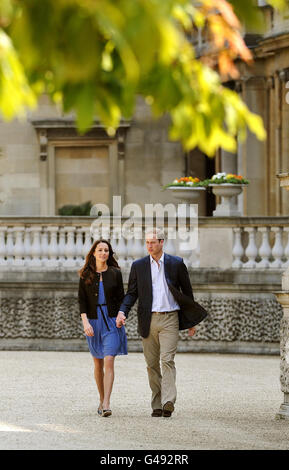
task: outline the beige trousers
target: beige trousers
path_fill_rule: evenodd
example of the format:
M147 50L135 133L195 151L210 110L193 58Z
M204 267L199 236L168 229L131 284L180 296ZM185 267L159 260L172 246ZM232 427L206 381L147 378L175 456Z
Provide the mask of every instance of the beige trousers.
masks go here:
M174 358L176 353L179 334L179 327L178 312L175 311L164 314L152 313L150 332L148 338L142 338L144 356L146 361L149 383L152 393L151 403L152 409L161 409L168 400L175 404L177 394L176 385L176 372ZM161 362L161 370L160 367L160 360Z

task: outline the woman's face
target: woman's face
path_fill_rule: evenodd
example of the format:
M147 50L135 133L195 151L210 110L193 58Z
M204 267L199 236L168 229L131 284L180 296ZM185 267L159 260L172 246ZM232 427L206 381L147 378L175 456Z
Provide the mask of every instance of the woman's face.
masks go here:
M103 242L101 242L96 246L94 254L96 261L105 262L106 262L109 257L109 248L107 244Z

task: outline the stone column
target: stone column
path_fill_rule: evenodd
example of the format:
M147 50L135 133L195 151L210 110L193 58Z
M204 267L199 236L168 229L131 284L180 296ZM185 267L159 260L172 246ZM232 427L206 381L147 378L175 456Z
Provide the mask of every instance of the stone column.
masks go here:
M276 416L277 419L289 419L289 291L285 291L283 292L275 293L277 299L283 308L283 317L281 322L280 335L280 376L281 390L284 395L284 400L280 407L279 411ZM289 268L288 271L288 277L287 279L289 284ZM283 281L282 286L283 288Z
M221 164L222 172L231 173L237 173L237 155L229 152L223 149L221 151Z
M281 360L280 365L280 377L281 389L284 394L284 400L280 407L279 411L276 416L277 419L289 419L289 266L282 276L282 291L278 292L275 292L278 302L282 305L283 311L283 317L281 322L280 335L280 356ZM280 186L289 190L289 173L284 173L277 175L280 180Z
M244 214L248 216L262 215L266 215L266 201L267 187L266 183L267 177L266 160L267 150L265 141L259 141L254 134L249 131L246 140L243 144L242 157L238 171L242 175L250 180L250 184L245 189L243 198L244 204ZM243 85L243 92L242 97L250 110L252 110L263 118L266 127L266 84L265 77L256 77L249 77Z

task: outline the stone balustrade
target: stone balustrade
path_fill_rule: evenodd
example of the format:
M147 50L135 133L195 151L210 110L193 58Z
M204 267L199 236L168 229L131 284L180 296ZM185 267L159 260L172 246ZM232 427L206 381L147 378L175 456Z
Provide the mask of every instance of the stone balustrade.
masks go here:
M143 238L127 237L120 235L129 232L125 226L127 219L121 218L117 226L106 225L101 233L100 228L94 225L95 217L57 217L2 217L0 223L0 271L10 270L41 271L51 270L62 271L69 270L73 271L81 267L92 244L99 236L110 240L121 268L129 268L132 261L147 254L144 238L144 220L140 221L137 231ZM241 217L221 218L199 217L198 226L193 229L197 231L198 239L193 250L188 248L188 244L183 244L180 237L173 239L167 238L165 244L165 252L182 256L188 268L195 268L244 269L285 269L289 263L289 220L285 217ZM170 224L165 220L165 232L168 233Z
M249 226L251 227L233 228L234 236L234 243L232 252L234 259L232 265L233 268L267 268L283 268L289 265L289 226L267 226L259 227ZM242 238L246 232L248 235L248 243L246 247L242 242Z
M198 221L198 242L193 250L182 244L180 239L166 239L165 252L182 256L188 267L195 298L209 313L208 318L200 324L196 335L190 339L184 331L180 332L179 351L233 352L277 354L279 350L279 335L282 309L272 293L281 289L281 274L288 260L288 218L200 217ZM94 242L100 235L92 217L10 217L0 219L0 349L16 349L87 350L79 314L77 297L79 277L77 271L83 265L85 257ZM110 238L122 270L124 283L127 289L129 269L133 260L147 254L144 239L119 237L113 238L121 230L118 226L106 226L103 234L104 238ZM136 304L134 305L127 323L127 331L130 350L142 350L137 328ZM119 221L124 232L129 226L128 219L122 217ZM144 220L138 224L138 233L143 236ZM173 227L165 219L165 227Z

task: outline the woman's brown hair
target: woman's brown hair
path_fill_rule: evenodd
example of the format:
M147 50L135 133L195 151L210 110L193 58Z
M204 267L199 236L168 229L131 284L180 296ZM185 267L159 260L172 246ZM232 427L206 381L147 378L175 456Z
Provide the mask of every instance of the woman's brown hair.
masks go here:
M93 282L96 272L96 260L94 254L96 248L99 243L104 243L108 245L109 251L109 256L107 260L107 266L113 266L119 268L119 266L114 256L114 252L111 245L107 240L103 239L98 239L100 240L95 241L92 246L90 250L86 256L84 265L78 272L79 276L84 279L86 284L90 284Z

